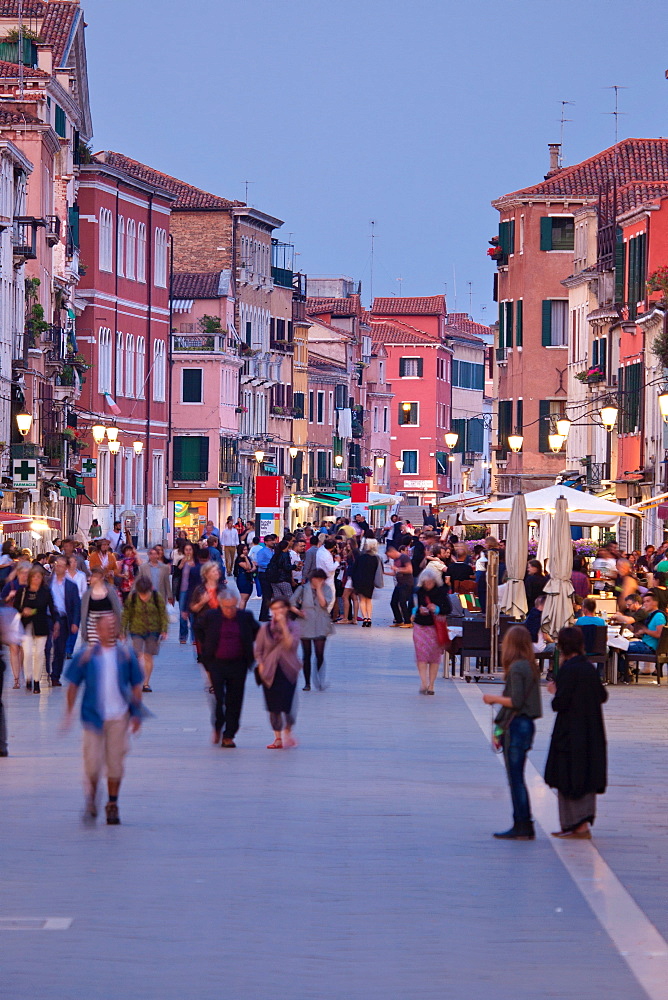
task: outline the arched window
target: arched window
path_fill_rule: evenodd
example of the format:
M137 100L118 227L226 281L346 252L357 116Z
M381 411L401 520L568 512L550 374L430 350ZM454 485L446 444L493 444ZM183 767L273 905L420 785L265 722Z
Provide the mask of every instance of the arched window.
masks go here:
M98 335L98 391L101 393L110 393L112 388L111 381L112 359L111 336L111 332L109 328L100 328Z
M145 398L145 338L141 336L137 338L135 359L136 375L136 396L139 400Z
M123 368L124 346L124 339L122 333L116 333L116 367L115 392L117 396L122 396L124 387L123 382Z
M136 237L136 225L134 220L129 219L127 223L126 242L126 277L134 280L135 276Z
M124 275L125 252L125 221L123 216L118 216L117 223L117 273L120 277Z
M113 269L112 244L113 246L112 225L112 214L110 210L103 208L100 210L99 223L99 266L101 271L111 272Z
M136 273L137 281L144 283L146 280L146 225L140 222L137 229L136 268Z
M133 397L135 393L134 383L135 375L135 366L134 337L129 334L126 337L126 357L125 380L125 395L128 397Z
M156 228L155 233L155 249L154 284L158 287L167 287L167 234L165 229Z
M154 343L153 374L153 398L155 402L165 402L165 342L157 339Z

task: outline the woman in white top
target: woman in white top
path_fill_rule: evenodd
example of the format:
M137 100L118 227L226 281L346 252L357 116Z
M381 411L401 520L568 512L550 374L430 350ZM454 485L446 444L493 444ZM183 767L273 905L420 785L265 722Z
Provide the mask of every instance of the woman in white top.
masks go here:
M86 590L88 585L86 574L78 568L78 561L77 556L73 555L69 557L68 562L67 575L69 579L77 585L79 592L79 596L82 597Z

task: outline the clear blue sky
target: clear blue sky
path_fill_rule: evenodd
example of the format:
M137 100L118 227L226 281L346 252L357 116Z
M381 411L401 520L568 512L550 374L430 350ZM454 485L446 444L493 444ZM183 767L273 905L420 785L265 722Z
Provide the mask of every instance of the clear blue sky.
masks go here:
M347 274L362 282L365 302L370 294L370 220L376 220L374 295L427 295L447 291L449 309L468 310L471 281L474 317L490 322L495 318L491 294L493 266L484 254L498 223L490 199L542 179L548 165L547 142L559 141L560 100L568 100L563 162L575 163L614 142L613 83L629 88L620 91L619 137L668 135L668 24L661 6L647 0L549 0L383 0L83 0L88 24L87 37L95 148L113 148L224 197L244 199L244 181L250 181L248 203L286 221L278 236L296 243L298 268L312 274Z

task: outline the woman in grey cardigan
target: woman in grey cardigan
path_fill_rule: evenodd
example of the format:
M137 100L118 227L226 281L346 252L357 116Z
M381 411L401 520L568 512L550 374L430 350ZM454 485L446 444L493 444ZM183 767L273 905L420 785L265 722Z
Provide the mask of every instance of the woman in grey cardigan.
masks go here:
M324 652L326 640L334 629L328 609L334 597L331 587L326 583L327 576L324 570L316 569L308 581L296 589L292 597L292 605L298 612L303 620L301 630L301 641L303 657L303 667L305 680L304 691L310 691L312 645L315 649L316 667L314 681L316 688L324 689Z
M117 628L120 633L122 606L115 588L107 583L104 578L104 570L96 567L91 570L90 585L88 589L81 598L81 615L80 632L84 643L96 643L98 640L96 622L101 614L112 612L116 616Z

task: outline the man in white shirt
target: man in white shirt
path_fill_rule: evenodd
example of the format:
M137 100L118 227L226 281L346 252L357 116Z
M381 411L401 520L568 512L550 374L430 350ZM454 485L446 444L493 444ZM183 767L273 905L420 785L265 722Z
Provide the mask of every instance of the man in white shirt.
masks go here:
M234 525L232 517L227 518L226 525L220 535L220 542L223 548L225 566L228 578L232 576L239 540L238 532Z
M289 551L289 553L293 568L292 573L293 577L293 581L296 586L301 584L303 579L303 563L306 543L304 539L299 539L294 541Z
M327 583L330 588L333 595L335 595L335 574L338 562L334 557L337 544L335 539L331 537L326 537L323 545L318 548L316 556L316 568L321 569L327 574ZM335 598L334 596L328 606L328 610L331 611Z
M123 534L120 521L115 521L113 528L104 537L110 542L110 551L115 554L120 554L122 545L124 544Z

